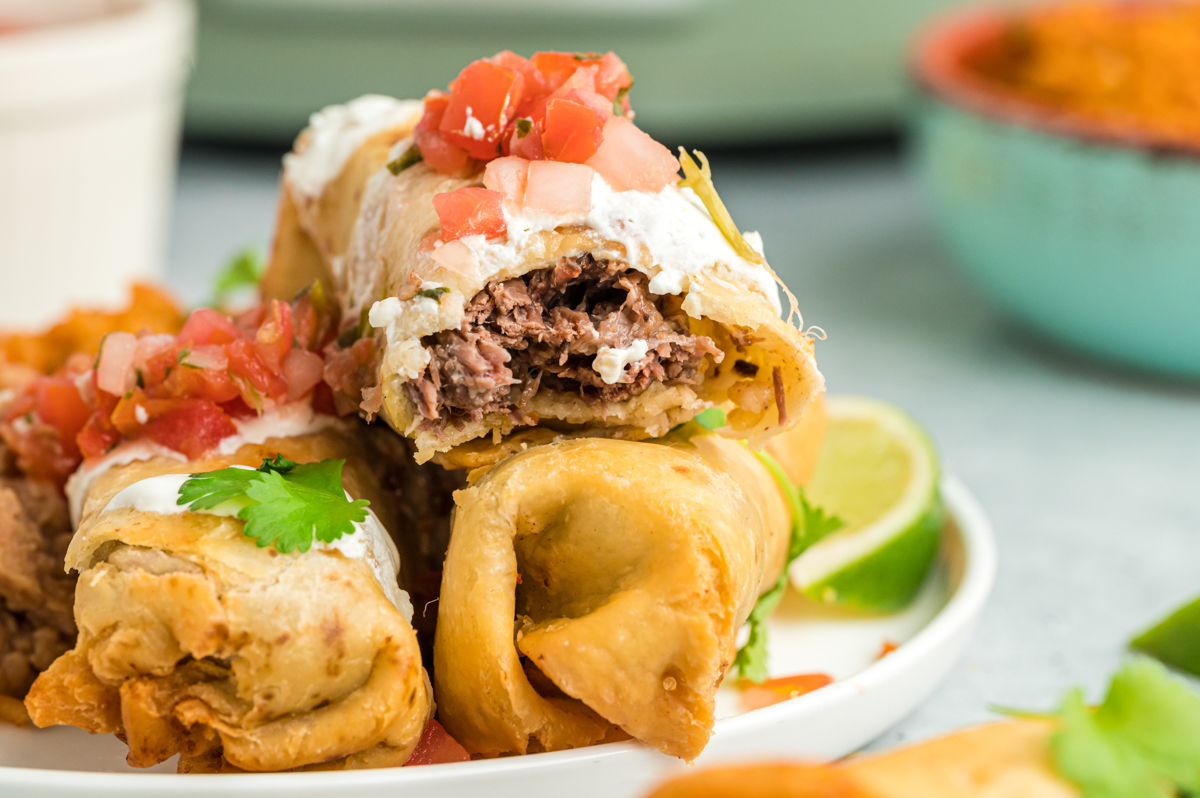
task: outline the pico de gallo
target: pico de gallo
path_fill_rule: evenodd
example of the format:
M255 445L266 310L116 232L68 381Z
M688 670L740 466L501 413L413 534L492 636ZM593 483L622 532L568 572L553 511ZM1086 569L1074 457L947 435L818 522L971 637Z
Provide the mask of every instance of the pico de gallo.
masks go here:
M9 404L0 432L25 474L63 484L83 459L103 455L124 440L149 440L195 459L212 449L222 440L237 433L236 420L263 414L280 405L310 398L315 411L345 416L361 409L364 387L375 378L376 344L355 325L337 334L337 311L317 287L303 292L290 303L269 299L233 318L209 307L193 311L177 334L112 332L105 336L94 359L77 354L54 374L35 378Z
M484 187L466 187L434 197L445 243L474 234L496 239L507 234L503 209L565 214L587 212L593 176L599 174L612 189L656 192L678 179L679 163L667 149L636 127L628 93L634 82L626 65L615 54L540 52L528 59L508 51L470 63L444 91L432 91L424 100L424 114L413 134L417 158L411 150L389 165L395 174L420 160L438 172L449 175L475 173L486 164Z

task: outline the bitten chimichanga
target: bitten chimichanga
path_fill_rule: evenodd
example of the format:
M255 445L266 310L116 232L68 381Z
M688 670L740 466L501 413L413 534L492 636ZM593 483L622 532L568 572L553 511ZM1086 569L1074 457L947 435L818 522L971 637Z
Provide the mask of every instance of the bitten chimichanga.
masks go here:
M823 389L809 337L801 333L793 296L787 322L780 319L779 291L757 235L738 233L716 195L707 169L684 156L684 180L677 175L681 161L635 126L627 95L632 80L617 56L540 54L530 61L506 52L466 67L448 92L431 92L411 139L399 140L374 174L348 167L325 193L352 197L357 217L326 215L340 247L325 253L339 299L347 342L372 336L332 386L415 441L421 462L437 454L453 467L455 448L478 438L498 439L530 424L636 440L658 436L709 406L721 405L729 412L729 434L757 445L794 421ZM286 283L289 269L307 274L303 256L290 265L282 252L272 265L271 277ZM364 143L349 164L383 160L369 145ZM315 131L302 135L293 158L300 163ZM324 235L312 221L299 225L315 243Z

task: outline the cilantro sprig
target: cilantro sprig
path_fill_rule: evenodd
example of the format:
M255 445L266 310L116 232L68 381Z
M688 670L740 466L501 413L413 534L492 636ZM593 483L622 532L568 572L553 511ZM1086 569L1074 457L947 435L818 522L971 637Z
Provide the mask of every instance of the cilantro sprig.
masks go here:
M214 280L214 295L211 305L218 308L226 306L231 296L244 290L257 289L265 271L265 265L261 256L253 247L247 247L233 256Z
M827 516L823 510L810 504L799 487L794 484L776 460L764 451L755 454L776 480L790 505L792 520L786 564L774 585L759 597L747 620L749 631L747 642L738 650L733 665L739 679L759 684L767 680L767 635L766 622L778 605L786 591L788 566L808 548L845 524L838 516Z
M279 455L264 460L258 469L231 467L210 472L192 474L181 486L177 503L194 511L210 510L228 502L236 502L244 505L235 515L244 521L244 534L255 539L259 547L273 546L283 554L294 551L307 552L316 540L329 543L354 532L354 524L366 520L369 501L351 500L345 496L341 478L344 460L328 459L313 463L297 464Z
M1088 707L1081 689L1071 690L1055 713L1040 714L998 709L1006 714L1024 717L1035 716L1058 720L1059 728L1048 740L1053 764L1060 776L1076 785L1085 798L1176 798L1181 794L1200 796L1200 698L1159 664L1142 656L1126 662L1112 680L1105 699L1098 707Z

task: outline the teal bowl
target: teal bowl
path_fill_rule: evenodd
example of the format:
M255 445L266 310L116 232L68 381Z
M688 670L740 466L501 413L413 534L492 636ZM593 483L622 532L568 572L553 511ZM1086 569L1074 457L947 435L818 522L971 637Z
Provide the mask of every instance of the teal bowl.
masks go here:
M963 58L999 35L1007 21L998 11L976 10L935 23L918 41L911 68L919 89L912 120L912 157L938 233L968 277L1007 314L1042 334L1094 355L1177 375L1200 376L1200 145L1154 139L1136 132L1084 124L998 95L962 68Z

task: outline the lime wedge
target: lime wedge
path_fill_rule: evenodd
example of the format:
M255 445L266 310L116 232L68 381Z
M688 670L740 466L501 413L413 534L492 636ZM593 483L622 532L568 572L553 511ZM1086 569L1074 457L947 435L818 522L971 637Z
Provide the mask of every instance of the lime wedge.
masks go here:
M838 517L844 525L806 550L788 569L792 585L816 601L874 611L892 611L907 605L918 591L938 548L944 515L938 487L940 471L936 452L922 428L899 409L879 401L855 397L830 397L828 403L828 430L813 474L804 490L810 504Z
M1200 598L1181 608L1152 628L1142 633L1130 643L1131 647L1149 655L1178 670L1200 677Z

